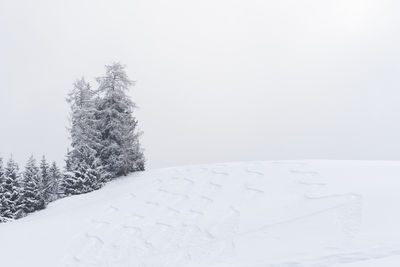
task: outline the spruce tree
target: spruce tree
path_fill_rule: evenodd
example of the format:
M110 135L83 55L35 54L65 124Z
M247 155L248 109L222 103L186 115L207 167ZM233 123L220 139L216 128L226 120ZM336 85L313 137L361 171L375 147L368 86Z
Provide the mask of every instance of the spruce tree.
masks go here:
M67 100L71 107L71 127L70 131L71 137L71 145L72 149L68 152L66 162L66 171L61 185L65 195L78 194L89 192L98 189L103 184L104 178L100 161L97 156L101 145L100 140L100 136L96 128L94 97L94 93L91 89L90 85L82 78L76 82Z
M45 156L43 156L41 161L40 164L41 187L40 189L42 193L44 199L46 203L47 203L51 202L52 196L51 187L52 189L53 183L52 179L50 175L50 168L46 160Z
M3 182L0 191L0 217L7 219L16 219L22 217L24 213L23 210L22 195L20 183L20 177L18 164L11 158L10 158L4 170L3 178Z
M145 166L145 161L139 141L140 133L137 128L138 121L133 115L135 104L126 94L130 87L134 85L132 81L128 79L124 66L119 63L115 63L106 67L106 73L104 77L97 78L99 85L98 93L101 95L96 102L97 114L97 128L101 135L101 143L99 157L105 170L111 178L126 175L131 172L144 170Z
M0 158L0 223L3 222L4 222L8 219L4 217L3 218L1 211L2 213L2 197L4 193L4 186L5 178L4 171L3 160L4 159Z
M0 190L2 187L2 185L4 181L4 169L3 160L0 156ZM1 195L1 190L0 192L0 197Z
M51 196L50 201L53 201L58 199L61 195L61 189L60 184L62 179L62 175L60 170L57 166L56 162L53 162L50 167L49 171L50 181L51 179L51 184L48 189Z
M74 195L90 192L98 189L102 186L98 182L99 175L97 170L86 164L83 160L82 162L77 162L74 166L74 170L71 172L65 172L63 179L62 187L63 189L63 193L65 196Z
M23 208L25 213L30 213L45 208L45 199L43 193L43 180L39 168L37 167L36 160L31 156L28 161L25 167L25 170L23 174L23 179L22 183L23 191Z
M4 171L3 160L0 156L0 184L2 182Z

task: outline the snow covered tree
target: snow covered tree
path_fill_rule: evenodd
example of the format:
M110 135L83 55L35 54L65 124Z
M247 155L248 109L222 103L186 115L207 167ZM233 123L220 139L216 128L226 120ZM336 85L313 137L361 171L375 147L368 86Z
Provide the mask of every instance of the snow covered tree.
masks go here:
M3 181L0 185L0 218L7 219L15 219L19 218L23 216L23 206L21 193L20 180L19 168L17 163L11 158L10 158L4 170Z
M106 75L97 79L100 88L95 92L83 78L77 81L67 100L71 107L71 149L68 153L66 159L66 168L60 186L65 195L85 193L100 188L106 181L118 176L125 175L131 172L144 170L145 162L139 139L140 133L137 128L137 121L133 114L135 105L126 94L133 82L129 80L122 65L117 63L106 67Z
M100 139L100 134L97 130L97 122L95 117L94 93L91 89L90 85L82 78L76 82L67 100L71 107L71 144L72 150L68 151L66 162L66 172L63 178L62 187L66 195L86 193L100 188L104 181L104 176L102 170L101 162L97 156L101 146Z
M43 156L40 165L41 186L41 189L44 200L45 200L46 204L52 201L53 196L52 195L52 189L54 181L53 181L51 176L50 173L50 167L46 160L45 156Z
M137 128L138 123L136 119L133 115L135 105L126 94L129 89L134 83L128 79L124 66L118 63L106 66L106 73L104 77L97 78L99 85L98 93L102 96L96 100L97 111L96 116L98 124L97 128L101 135L100 158L103 166L111 178L127 174L131 172L144 170L145 166L145 161L139 141L140 133Z
M3 160L4 159L0 158L0 223L3 222L5 222L7 219L8 218L2 217L1 209L2 211L2 198L4 186L5 179L4 172Z
M0 158L0 185L3 178L4 170L3 162L3 158Z
M3 160L4 159L0 158L0 190L2 187L3 183L5 179L4 173L5 174L3 162ZM1 196L1 191L0 193L0 198Z
M62 175L60 170L57 166L56 162L53 162L50 167L49 170L49 174L51 182L51 183L49 186L48 191L50 195L50 199L49 200L50 202L55 200L59 198L61 194L60 184L62 179Z
M74 166L74 172L67 172L64 174L62 186L63 188L63 194L67 196L71 195L75 195L90 192L98 189L102 186L98 181L99 173L96 169L91 166L86 164L87 163L83 161L77 163Z
M30 213L45 208L45 199L43 193L43 181L41 173L38 167L37 168L36 160L31 156L28 161L25 168L23 175L22 185L23 189L23 209L25 213Z

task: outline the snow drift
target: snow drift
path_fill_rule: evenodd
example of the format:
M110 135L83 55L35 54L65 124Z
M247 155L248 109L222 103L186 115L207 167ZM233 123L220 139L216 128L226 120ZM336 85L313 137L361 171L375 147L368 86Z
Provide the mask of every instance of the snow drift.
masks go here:
M346 267L373 266L400 266L400 216L398 206L400 202L400 162L320 161L275 161L189 166L161 169L137 174L114 181L101 190L89 194L71 197L57 201L44 210L17 221L0 225L0 256L1 266L38 266L47 267L62 266L187 267L204 266L259 267L340 266Z

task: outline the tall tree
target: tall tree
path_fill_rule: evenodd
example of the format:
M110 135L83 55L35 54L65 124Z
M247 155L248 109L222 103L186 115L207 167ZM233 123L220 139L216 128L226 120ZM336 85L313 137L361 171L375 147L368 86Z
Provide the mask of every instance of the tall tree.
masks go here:
M43 192L43 178L34 158L31 156L26 164L22 182L23 192L23 209L25 213L29 213L45 208L45 198Z
M10 158L4 170L3 178L3 182L0 189L0 217L8 219L16 219L22 217L24 213L23 210L22 195L20 183L20 177L18 164L11 158Z
M127 96L127 92L134 84L128 77L125 71L125 66L118 63L106 66L106 72L105 76L97 78L99 85L98 93L102 96L96 101L97 113L97 128L101 134L101 148L99 156L105 169L111 178L127 174L131 172L144 170L145 166L145 161L139 141L140 133L137 128L138 121L133 115L133 111L135 107L134 102Z
M90 85L83 78L75 82L73 89L70 93L67 100L71 107L71 126L70 130L71 136L71 149L68 153L66 161L66 172L63 179L62 186L66 195L85 193L97 189L102 185L104 178L100 161L97 156L101 145L100 140L100 136L96 128L94 97L94 93L91 89Z

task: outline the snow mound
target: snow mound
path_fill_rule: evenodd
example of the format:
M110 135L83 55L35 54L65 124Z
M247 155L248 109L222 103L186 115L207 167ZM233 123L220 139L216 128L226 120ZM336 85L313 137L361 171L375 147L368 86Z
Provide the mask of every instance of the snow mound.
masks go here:
M2 266L81 267L85 266L158 267L202 267L206 266L225 267L278 267L329 266L357 267L362 266L400 266L400 216L397 205L400 201L400 162L320 161L275 161L188 166L163 169L137 174L114 181L101 190L89 194L67 198L51 204L47 209L15 222L0 225L0 251Z

